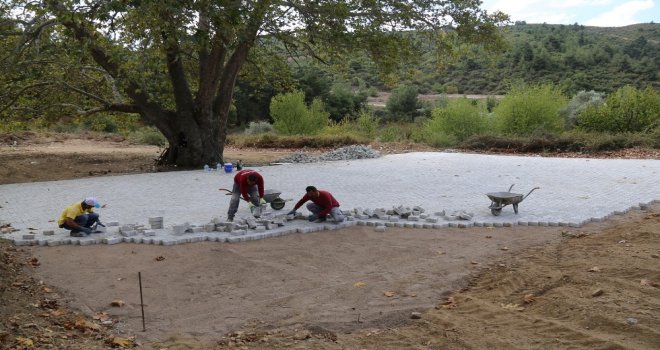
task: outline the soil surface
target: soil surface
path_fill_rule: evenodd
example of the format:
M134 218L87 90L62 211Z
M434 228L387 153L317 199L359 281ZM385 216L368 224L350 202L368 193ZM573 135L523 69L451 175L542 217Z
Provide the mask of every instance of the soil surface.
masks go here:
M145 245L17 247L0 240L0 349L91 349L140 347L146 349L590 349L658 349L660 339L660 205L655 205L580 228L548 227L481 228L432 230L392 228L385 233L376 233L372 228L359 226L336 231L233 244L203 242L169 247ZM18 143L5 139L0 150L0 184L152 171L152 160L160 154L158 148L130 145L120 139L73 139L54 135L52 140L24 136ZM224 155L261 165L297 150L228 150ZM386 153L415 151L418 146L405 145L371 145ZM145 329L142 324L138 271L143 287ZM105 170L105 174L74 166L63 166L71 162ZM49 169L28 174L35 166ZM643 152L641 157L655 157Z

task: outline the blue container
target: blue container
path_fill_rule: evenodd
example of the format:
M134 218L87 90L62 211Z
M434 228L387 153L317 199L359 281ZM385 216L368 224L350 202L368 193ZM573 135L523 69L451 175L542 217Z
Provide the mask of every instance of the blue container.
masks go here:
M224 171L227 173L231 173L233 170L233 164L231 163L225 163L224 166Z

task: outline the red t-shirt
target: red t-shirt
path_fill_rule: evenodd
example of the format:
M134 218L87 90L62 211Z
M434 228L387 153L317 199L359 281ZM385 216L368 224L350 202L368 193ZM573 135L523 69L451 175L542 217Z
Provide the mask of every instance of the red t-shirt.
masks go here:
M258 187L259 197L262 198L264 197L264 182L263 178L260 174L253 170L242 170L236 173L234 178L234 182L239 185L242 197L246 200L249 200L248 187L249 189L248 180L249 175L255 175L257 179L256 184Z
M319 217L323 217L330 213L332 207L338 207L340 206L337 200L333 197L331 193L327 191L319 190L319 196L313 199L309 197L307 193L297 202L293 209L296 210L309 200L324 209L319 213Z

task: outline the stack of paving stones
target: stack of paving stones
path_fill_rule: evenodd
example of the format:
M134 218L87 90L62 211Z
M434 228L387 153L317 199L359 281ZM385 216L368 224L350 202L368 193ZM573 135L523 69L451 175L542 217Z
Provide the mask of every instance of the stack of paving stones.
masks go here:
M390 208L357 208L343 211L346 217L345 221L337 223L330 219L322 223L310 223L304 214L289 215L270 212L263 213L261 218L246 217L230 222L215 217L205 224L186 223L163 227L163 217L148 217L149 226L133 223L106 222L105 232L94 233L85 237L70 237L69 231L63 229L45 230L39 233L29 233L11 232L0 237L11 240L15 245L46 245L51 246L71 244L77 245L135 243L162 245L174 245L202 241L229 242L239 242L263 239L297 233L303 234L327 230L334 230L357 225L374 227L376 232L385 232L387 228L395 227L427 229L482 227L545 226L561 226L580 227L589 222L603 221L614 215L622 215L633 209L646 209L656 201L647 204L643 203L623 211L616 211L603 217L592 218L581 222L516 221L498 222L473 221L474 214L463 210L455 211L448 215L444 211L429 213L423 208L419 206L410 207L402 205Z

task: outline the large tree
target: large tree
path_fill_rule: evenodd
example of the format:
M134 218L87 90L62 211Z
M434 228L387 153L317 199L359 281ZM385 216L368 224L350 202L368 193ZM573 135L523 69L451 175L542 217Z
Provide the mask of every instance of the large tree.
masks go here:
M479 8L481 0L410 0L406 1L376 0L283 0L46 0L40 1L14 0L11 16L29 35L25 37L35 39L42 35L49 35L51 40L76 41L81 53L80 64L88 68L92 62L105 78L106 89L95 85L84 90L72 84L62 85L75 91L88 102L83 113L102 111L137 113L147 122L157 127L168 140L169 148L162 161L181 166L197 166L222 161L224 145L227 135L227 120L237 76L255 50L268 49L270 57L299 59L312 57L326 63L341 62L340 58L353 51L364 51L384 70L395 70L399 63L421 57L420 52L434 47L441 58L452 55L459 42L478 43L490 48L498 48L501 41L497 26L507 18L502 13L489 14Z

